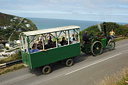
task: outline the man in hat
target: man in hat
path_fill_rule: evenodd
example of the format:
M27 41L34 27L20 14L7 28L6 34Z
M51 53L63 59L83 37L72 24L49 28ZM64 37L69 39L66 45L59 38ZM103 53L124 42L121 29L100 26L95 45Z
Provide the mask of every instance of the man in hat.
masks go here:
M87 31L85 31L85 33L83 35L82 40L86 42L84 43L87 43L89 39L88 34L87 36Z

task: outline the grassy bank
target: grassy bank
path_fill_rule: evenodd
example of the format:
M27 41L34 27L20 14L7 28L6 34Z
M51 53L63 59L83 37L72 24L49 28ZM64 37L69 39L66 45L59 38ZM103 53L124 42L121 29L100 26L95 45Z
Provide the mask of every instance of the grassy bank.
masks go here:
M125 40L123 39L128 39L128 37L120 37L113 39L116 41Z
M110 76L105 77L104 79L100 81L97 85L128 85L128 84L125 83L125 81L128 81L128 66L126 67L125 68Z
M24 68L24 67L23 63L19 64L16 64L12 66L0 69L0 75L10 72Z

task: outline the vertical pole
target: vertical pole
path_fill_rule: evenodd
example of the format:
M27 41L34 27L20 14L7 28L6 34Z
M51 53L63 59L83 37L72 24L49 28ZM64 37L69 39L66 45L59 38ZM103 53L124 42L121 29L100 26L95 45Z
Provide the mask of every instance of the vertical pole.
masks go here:
M75 38L75 29L73 29L73 32Z
M80 32L79 28L77 29L78 33L78 40L80 43Z
M29 36L27 36L27 43L28 47L27 50L28 48L29 60L30 67L32 70L32 65L31 61L30 50L29 40ZM28 57L28 56L27 55L27 57Z
M55 37L56 41L56 47L58 47L58 42L57 38L58 40L57 36L57 32L55 32L56 39Z
M106 37L106 22L103 22L104 29L104 33Z
M28 49L28 52L30 55L29 36L27 36L27 42L26 42L27 44L26 44L26 51ZM28 45L28 46L27 46ZM28 47L28 48L27 48Z
M68 46L70 43L70 33L68 29Z
M65 32L65 40L67 37L66 31L65 30L64 34Z
M21 36L21 42L22 48L24 51L24 45L23 40L23 36Z
M45 41L44 40L44 35L42 35L42 37L43 49L44 50Z

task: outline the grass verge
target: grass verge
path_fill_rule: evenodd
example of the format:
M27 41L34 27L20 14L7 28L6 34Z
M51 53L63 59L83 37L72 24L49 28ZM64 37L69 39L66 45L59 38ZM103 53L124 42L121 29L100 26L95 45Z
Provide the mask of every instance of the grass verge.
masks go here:
M125 40L123 39L128 39L128 37L120 37L113 39L116 41Z
M95 85L128 85L128 84L125 83L125 81L128 81L128 65L127 67L123 69L112 75L108 77L106 77L97 84Z
M12 66L0 69L0 75L10 72L24 68L24 67L23 63L19 64L16 64Z

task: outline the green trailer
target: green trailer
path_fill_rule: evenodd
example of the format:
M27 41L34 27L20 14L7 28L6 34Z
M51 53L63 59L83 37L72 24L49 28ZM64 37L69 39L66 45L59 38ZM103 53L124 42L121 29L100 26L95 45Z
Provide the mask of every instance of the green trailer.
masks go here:
M24 64L31 69L37 68L41 68L42 72L45 74L47 74L51 72L51 65L56 62L60 61L66 65L67 66L72 66L74 64L73 59L75 57L79 55L80 55L81 51L80 44L80 40L79 31L80 27L78 26L63 26L65 27L61 27L46 29L33 31L23 32L20 34L21 46L22 46L21 49L22 59ZM30 50L32 48L32 44L37 42L38 40L37 36L38 38L41 35L42 40L41 41L43 42L43 46L42 51L31 53ZM46 49L45 46L47 43L48 42L46 38L47 34L49 34L54 38L55 44L57 46L50 48ZM67 44L63 46L58 46L59 41L58 41L61 36L61 35L67 37ZM78 41L76 43L72 44L70 41L70 35L71 33L79 35L78 36Z

